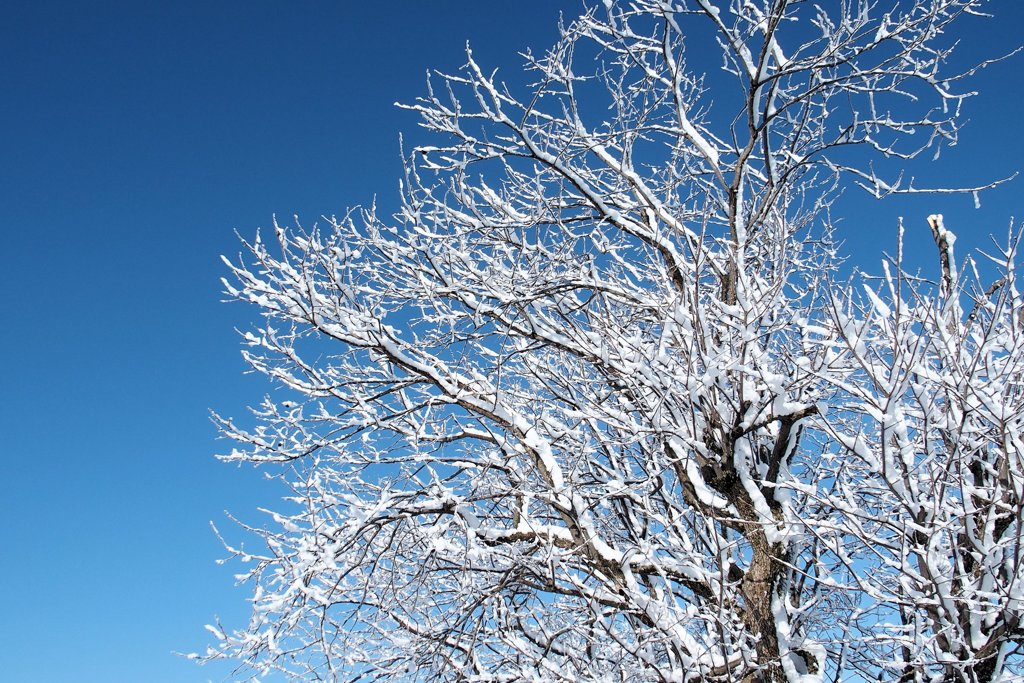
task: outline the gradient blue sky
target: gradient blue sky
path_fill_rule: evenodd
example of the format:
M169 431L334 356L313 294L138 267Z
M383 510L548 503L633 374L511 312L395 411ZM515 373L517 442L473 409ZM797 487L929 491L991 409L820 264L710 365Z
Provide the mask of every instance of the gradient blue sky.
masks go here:
M0 382L0 549L0 679L15 681L198 681L227 679L227 667L200 668L171 654L203 648L209 639L202 626L219 614L228 626L242 624L247 592L233 587L233 568L214 564L224 554L208 526L211 519L230 532L223 510L258 523L257 505L271 505L280 492L252 470L220 464L211 456L222 449L206 411L237 415L267 389L258 378L244 375L234 328L248 325L253 311L220 303L221 254L238 252L234 229L248 236L277 214L285 223L296 213L307 223L378 195L390 207L399 178L398 131L414 129L416 118L391 106L422 93L426 67L455 70L470 39L480 62L515 70L517 49L551 42L559 9L575 14L576 2L292 2L59 2L8 3L0 13L0 228L5 263L0 270L4 306ZM873 265L881 248L892 247L896 215L905 214L926 262L931 258L923 216L940 210L965 244L978 244L988 232L1004 233L1011 214L1024 215L1021 180L985 195L979 212L962 196L873 203L859 195L846 201L850 248L856 259ZM1021 58L986 69L975 82L982 95L966 105L970 123L959 146L921 176L973 183L1007 175L1021 167ZM995 0L996 21L971 23L964 38L966 55L989 56L1020 42L1024 2Z

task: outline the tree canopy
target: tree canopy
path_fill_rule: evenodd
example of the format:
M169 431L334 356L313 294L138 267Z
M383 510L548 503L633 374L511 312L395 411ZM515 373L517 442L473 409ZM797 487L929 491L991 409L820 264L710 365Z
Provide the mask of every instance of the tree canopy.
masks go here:
M408 152L398 214L360 208L314 229L280 227L247 243L224 285L231 297L254 305L264 320L244 335L246 361L281 389L258 405L247 423L217 419L237 447L223 458L282 468L293 494L264 527L247 525L265 549L236 551L254 588L252 621L237 630L211 626L219 642L207 655L306 680L491 681L1010 681L1024 676L1022 501L1024 494L1024 319L1015 277L1019 233L1012 232L981 259L960 259L940 215L928 217L938 254L933 281L907 272L899 252L875 279L840 280L832 205L840 190L856 184L873 194L984 189L918 187L899 176L900 163L955 141L967 72L949 69L958 20L983 8L982 0L799 2L795 0L609 0L563 25L553 48L524 58L531 85L518 91L468 55L462 71L432 76L426 95L409 105L433 140ZM711 78L687 66L692 45L718 50L725 75Z

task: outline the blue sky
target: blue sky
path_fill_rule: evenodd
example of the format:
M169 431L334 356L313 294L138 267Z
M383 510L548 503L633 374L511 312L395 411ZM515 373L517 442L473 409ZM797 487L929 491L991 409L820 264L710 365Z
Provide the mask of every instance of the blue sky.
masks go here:
M248 326L253 311L220 302L221 255L239 251L234 229L249 237L276 214L285 223L296 213L307 223L378 196L391 206L400 172L398 132L414 130L416 118L391 106L422 93L426 67L455 70L470 39L479 62L514 72L519 48L546 46L554 36L558 9L575 14L575 2L268 2L55 2L9 3L0 16L0 230L5 261L0 276L4 302L0 493L0 637L0 668L6 681L224 681L228 668L199 668L170 653L204 648L208 638L202 626L219 614L227 625L242 624L247 592L233 587L234 568L214 564L224 554L208 526L212 519L230 533L223 510L258 523L258 505L272 505L279 491L258 472L217 463L212 454L226 448L207 418L209 409L236 416L268 389L257 377L245 375L234 328ZM850 251L872 266L881 247L892 247L896 215L905 214L925 263L931 258L923 216L940 211L966 244L979 244L989 232L1004 234L1010 215L1024 215L1024 179L984 195L981 211L962 196L873 203L858 195L847 201ZM1021 58L986 69L975 82L982 94L967 104L969 124L958 147L920 175L971 183L1009 175L1021 166ZM996 22L972 22L964 39L965 55L989 56L1014 45L1024 24L1024 2L995 0Z

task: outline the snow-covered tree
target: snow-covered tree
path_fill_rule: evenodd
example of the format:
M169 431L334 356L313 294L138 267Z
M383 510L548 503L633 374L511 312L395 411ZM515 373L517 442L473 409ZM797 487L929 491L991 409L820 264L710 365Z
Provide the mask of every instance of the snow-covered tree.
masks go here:
M833 546L862 592L855 630L872 645L860 652L887 664L882 669L901 680L989 681L1022 679L1021 648L1024 643L1021 583L1024 579L1021 516L1024 511L1024 307L1014 274L1020 233L988 259L994 261L1001 276L983 289L976 271L968 279L959 275L953 249L954 237L937 214L927 218L939 248L940 276L937 286L922 287L899 268L885 271L880 290L866 289L869 301L861 310L836 301L835 316L845 348L842 354L855 373L832 375L843 397L835 403L862 418L829 420L826 427L839 446L827 457L831 489L819 498L834 509L835 530L819 536Z
M1023 677L1024 319L1015 277L1018 236L1012 233L980 269L955 259L952 234L937 215L929 218L938 252L935 283L908 274L898 255L877 279L840 283L830 212L839 189L855 183L875 195L929 190L900 180L904 161L956 140L964 70L948 72L957 20L981 10L983 0L834 0L817 5L796 0L610 0L562 27L558 43L543 55L525 55L532 85L517 93L472 58L458 74L434 76L425 97L408 106L433 137L408 155L398 215L358 209L322 228L281 228L247 243L225 286L231 297L257 305L265 323L244 334L248 364L283 389L257 407L249 424L219 419L221 430L240 445L224 459L278 466L293 493L265 526L247 526L264 548L236 551L254 588L252 622L239 630L211 627L220 642L206 655L310 680L485 681L1009 681ZM708 76L687 66L687 53L718 52L723 70Z

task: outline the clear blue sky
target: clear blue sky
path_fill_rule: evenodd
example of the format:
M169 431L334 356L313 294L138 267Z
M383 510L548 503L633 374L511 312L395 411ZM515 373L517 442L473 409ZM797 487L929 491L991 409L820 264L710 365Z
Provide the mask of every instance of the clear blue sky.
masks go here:
M238 252L234 229L249 236L276 213L284 222L297 213L308 223L379 195L391 206L399 176L398 131L414 129L415 118L391 106L422 93L425 68L456 69L468 38L480 62L514 70L523 46L545 47L554 36L558 9L575 14L574 2L269 2L9 2L0 15L0 228L4 261L0 276L4 303L0 387L0 514L0 678L12 681L224 681L227 668L199 668L170 653L202 649L209 638L202 626L219 614L228 626L246 619L245 591L232 587L236 566L216 566L223 553L207 524L212 520L230 532L222 511L259 523L258 505L271 505L279 492L258 473L221 464L211 456L228 445L217 441L207 409L235 416L267 389L257 378L244 375L234 328L247 326L253 311L220 303L221 254ZM1021 113L1024 59L988 68L976 82L983 94L966 106L971 122L961 141L928 175L971 183L1007 175L1022 166ZM923 216L939 210L967 244L1005 228L1011 214L1024 216L1024 180L985 195L979 212L963 197L871 204L858 195L848 222L850 246L859 259L893 243L895 216L901 212L926 235ZM995 0L999 21L973 24L964 49L981 56L1013 46L1024 23L1024 2Z

